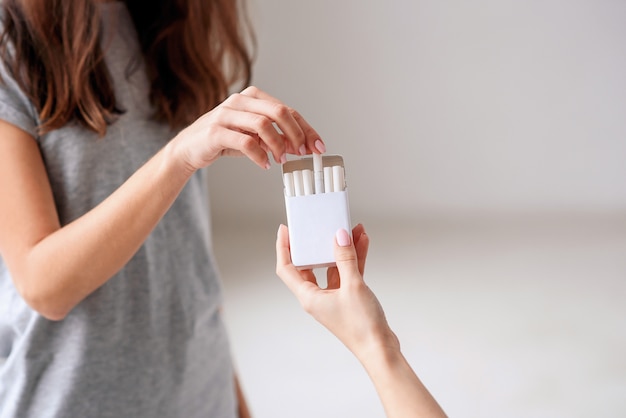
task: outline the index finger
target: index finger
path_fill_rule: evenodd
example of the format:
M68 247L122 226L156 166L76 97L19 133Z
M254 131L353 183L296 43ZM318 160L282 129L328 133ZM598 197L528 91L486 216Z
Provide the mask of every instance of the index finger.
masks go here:
M363 224L358 224L352 231L354 241L354 245L356 250L358 262L358 266L360 274L363 275L369 246L369 238L365 231Z
M302 153L301 144L296 141L293 145L300 154L307 154L307 149L312 152L321 153L326 152L326 148L324 143L320 136L310 124L294 109L288 107L291 115L295 121L299 126L305 137L305 152ZM277 104L284 105L280 100L253 86L250 86L242 91L241 94L248 95L252 97L269 101ZM289 138L290 136L290 132L284 131ZM282 131L284 127L279 126Z
M287 228L281 224L278 230L276 243L277 263L277 270L279 267L283 267L292 265L290 255L289 241Z

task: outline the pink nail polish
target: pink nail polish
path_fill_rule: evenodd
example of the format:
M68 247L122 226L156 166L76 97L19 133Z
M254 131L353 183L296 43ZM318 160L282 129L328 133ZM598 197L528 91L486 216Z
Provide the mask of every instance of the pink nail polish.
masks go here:
M326 148L324 144L321 140L318 139L315 143L315 146L317 150L321 153L325 153L326 152Z
M288 161L287 160L286 154L283 154L280 159L280 162L283 164Z
M299 154L301 155L305 155L306 153L306 147L304 144L300 146L299 150Z
M350 237L348 233L345 229L341 229L337 231L336 235L336 239L339 246L344 247L349 246L351 242L351 241Z

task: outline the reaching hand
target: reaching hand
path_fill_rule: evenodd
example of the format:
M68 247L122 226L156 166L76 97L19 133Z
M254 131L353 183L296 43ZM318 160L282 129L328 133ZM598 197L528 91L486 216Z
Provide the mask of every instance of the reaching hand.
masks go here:
M363 280L363 275L369 243L369 239L362 225L356 226L353 230L354 243L346 230L339 230L336 235L335 244L336 267L332 267L327 270L327 288L323 289L318 286L315 276L311 270L297 270L291 261L287 226L281 225L278 231L276 246L277 254L277 274L295 295L305 310L337 337L360 359L370 348L378 350L382 346L389 346L399 350L398 340L388 326L383 310L377 298Z
M267 153L271 152L276 162L286 162L286 154L302 155L312 152L321 153L325 152L325 146L319 135L298 112L256 87L249 87L240 93L235 93L213 109L202 116L181 132L175 139L178 151L187 166L193 171L209 165L221 156L246 156L262 168L270 168L270 163Z
M362 278L369 242L363 227L359 225L353 229L354 244L346 230L339 230L336 235L335 244L336 267L327 269L328 285L327 289L320 289L312 270L299 271L291 262L287 227L280 225L276 244L277 256L276 272L297 298L305 310L326 327L348 347L361 362L375 386L386 412L388 418L437 418L446 417L445 413L419 379L401 352L398 340L389 327L381 306L376 297L364 282Z

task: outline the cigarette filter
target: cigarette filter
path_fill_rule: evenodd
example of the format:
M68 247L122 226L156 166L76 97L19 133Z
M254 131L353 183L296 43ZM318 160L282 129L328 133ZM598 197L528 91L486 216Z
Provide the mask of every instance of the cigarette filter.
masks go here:
M313 174L312 170L306 169L302 171L302 175L304 186L304 195L309 195L314 194L313 183Z
M332 167L324 167L323 170L324 191L325 193L329 193L333 192L333 182Z
M302 171L299 170L297 171L292 172L294 185L295 195L296 196L303 196L304 194L304 185L303 180Z

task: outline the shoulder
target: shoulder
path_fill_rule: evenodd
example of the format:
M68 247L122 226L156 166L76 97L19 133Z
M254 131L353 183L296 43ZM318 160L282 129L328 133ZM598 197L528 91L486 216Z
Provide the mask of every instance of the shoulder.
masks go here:
M28 95L21 87L9 69L9 60L13 59L14 47L10 40L5 33L6 11L4 2L0 2L0 34L2 34L0 50L0 119L18 127L35 137L37 136L36 131L38 123L38 113Z

